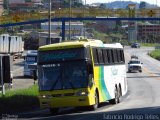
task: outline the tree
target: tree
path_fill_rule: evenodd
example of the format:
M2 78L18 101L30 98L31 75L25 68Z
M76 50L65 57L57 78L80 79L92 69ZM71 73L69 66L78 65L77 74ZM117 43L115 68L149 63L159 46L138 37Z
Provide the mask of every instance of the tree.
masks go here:
M102 3L103 4L100 4L99 8L105 9L106 7L106 5Z
M70 1L71 3L71 7L77 8L75 7L83 7L83 4L79 2L78 1L74 2L71 0L64 0L63 5L64 3L65 8L69 8L70 6Z
M83 4L81 3L75 2L74 5L74 7L79 7L77 8L83 7Z
M146 2L142 1L141 0L139 7L139 9L145 9L146 7Z

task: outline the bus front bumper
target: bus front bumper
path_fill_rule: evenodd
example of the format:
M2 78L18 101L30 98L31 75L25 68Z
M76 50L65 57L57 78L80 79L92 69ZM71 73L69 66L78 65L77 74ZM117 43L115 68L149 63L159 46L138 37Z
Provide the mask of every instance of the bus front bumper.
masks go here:
M90 97L92 96L80 96L76 97L78 96L74 97L74 96L72 97L62 97L46 98L40 98L40 107L43 108L54 108L69 107L84 106L88 106L96 104L95 103L94 96Z

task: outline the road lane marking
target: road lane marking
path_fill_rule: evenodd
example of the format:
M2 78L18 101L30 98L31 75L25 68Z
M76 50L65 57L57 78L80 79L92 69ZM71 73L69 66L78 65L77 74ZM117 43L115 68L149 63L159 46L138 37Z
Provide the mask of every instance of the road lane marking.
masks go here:
M145 71L144 72L154 77L158 76L157 75L151 72L151 71L144 67L141 68ZM129 60L129 56L131 56L127 53L125 53L126 56ZM160 80L160 77L156 78L154 79Z
M158 77L157 75L153 73L150 73L152 72L147 69L148 68L143 67L143 69L145 72L146 73L154 77L156 77L157 76L157 78L154 79L160 80L160 76Z

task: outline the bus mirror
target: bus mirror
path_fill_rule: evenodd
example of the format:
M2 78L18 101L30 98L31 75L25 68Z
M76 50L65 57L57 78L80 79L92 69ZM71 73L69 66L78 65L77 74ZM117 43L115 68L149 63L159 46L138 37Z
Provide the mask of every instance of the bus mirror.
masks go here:
M33 78L35 82L37 79L37 74L36 70L33 70Z

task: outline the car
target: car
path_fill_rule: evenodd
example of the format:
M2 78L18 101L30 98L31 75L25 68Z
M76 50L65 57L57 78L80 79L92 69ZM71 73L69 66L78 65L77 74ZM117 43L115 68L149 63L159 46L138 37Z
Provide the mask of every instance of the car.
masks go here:
M133 56L132 54L131 59L138 59L138 56L134 55Z
M144 64L139 61L141 60L135 59L131 59L128 64L128 73L133 72L138 72L136 71L141 72L142 72L142 64Z
M140 48L140 44L138 43L134 43L130 46L133 48Z

